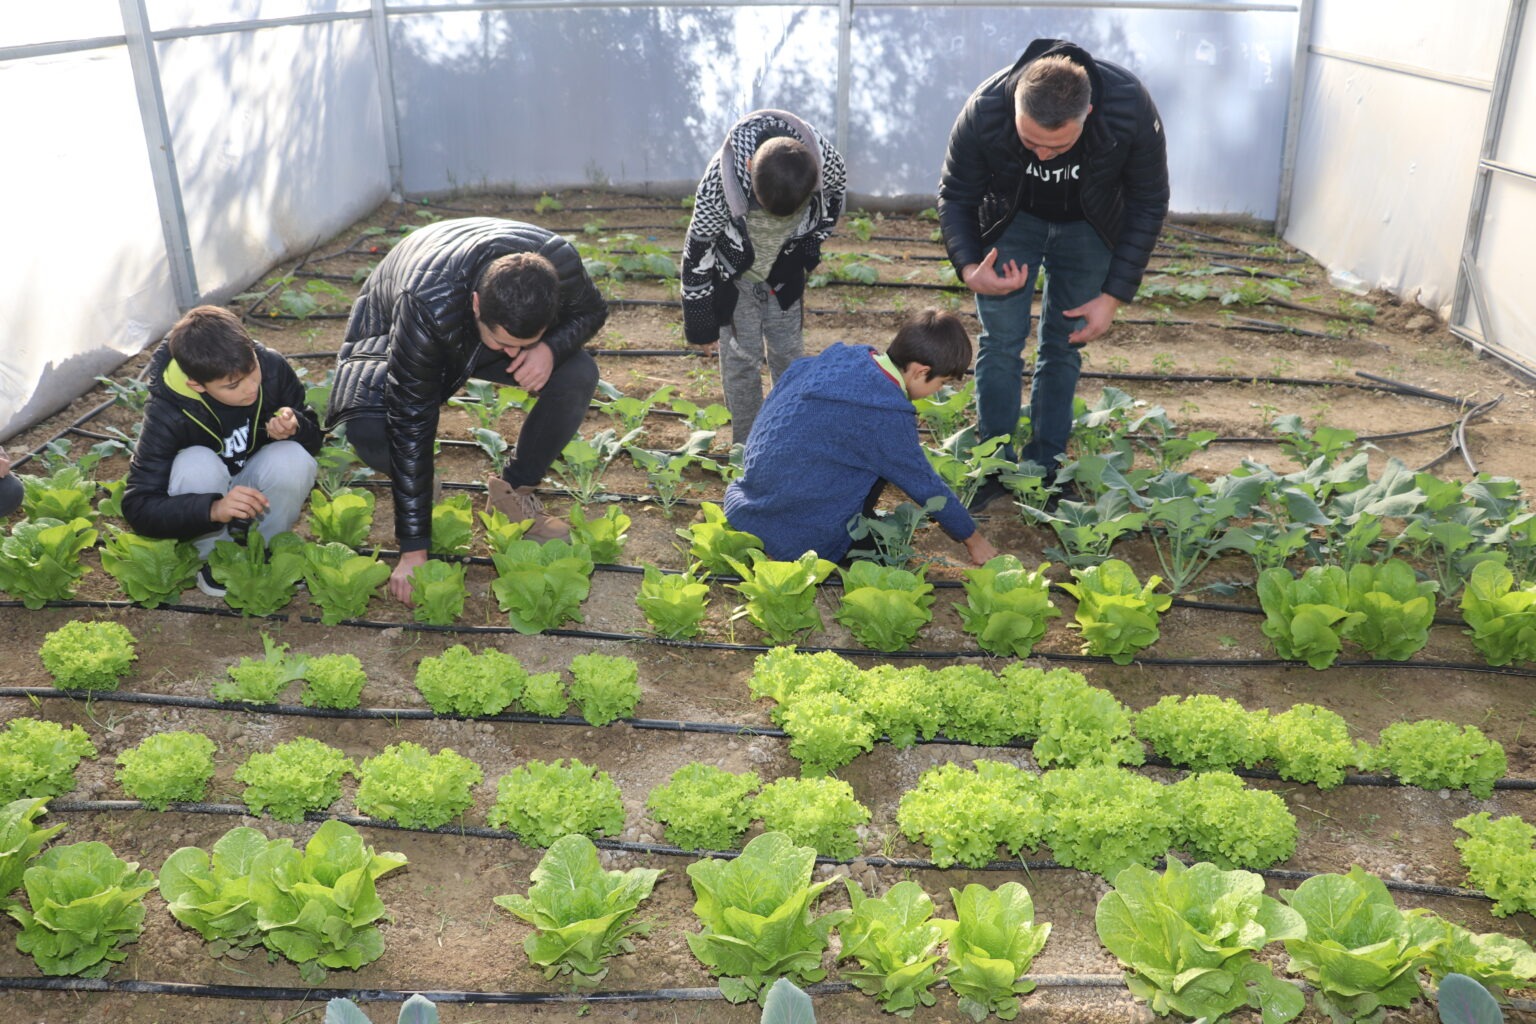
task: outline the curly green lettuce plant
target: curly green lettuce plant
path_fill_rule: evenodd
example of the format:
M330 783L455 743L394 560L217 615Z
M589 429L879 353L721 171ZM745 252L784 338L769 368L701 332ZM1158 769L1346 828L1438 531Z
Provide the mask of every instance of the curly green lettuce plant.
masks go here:
M120 679L127 674L136 658L134 635L122 624L103 620L89 621L75 620L47 634L38 652L57 689L99 691L117 690Z
M0 802L8 803L23 797L50 797L74 791L75 785L74 771L82 757L96 757L97 750L83 729L77 725L63 726L52 721L24 717L12 719L0 733Z
M754 817L754 794L762 783L754 771L735 774L708 764L693 762L675 771L666 783L651 789L646 801L646 810L654 820L662 824L666 840L679 847L692 850L734 850Z
M416 668L415 686L437 714L455 714L467 716L498 715L515 701L522 697L528 674L517 659L494 648L488 648L476 655L463 645L455 644L439 655L424 657Z
M1041 806L1037 793L1037 777L1011 764L978 759L970 769L949 761L923 772L916 787L901 795L896 822L908 840L930 846L932 861L943 869L957 863L976 869L993 861L1001 844L1014 856L1039 844L1043 829Z
M366 674L358 658L350 654L328 654L307 657L304 676L305 686L300 698L303 706L337 709L350 709L358 707L362 690L366 683Z
M511 831L530 846L548 847L564 835L606 836L618 834L624 827L624 810L620 791L607 772L596 769L574 758L568 762L563 759L548 763L533 759L498 779L496 803L487 816L490 826Z
M165 810L171 802L196 802L202 800L215 770L213 758L217 745L202 733L177 730L154 734L117 755L116 779L127 793L154 810Z
M242 797L252 815L269 814L278 821L299 822L307 812L327 810L341 796L341 778L356 771L354 762L339 750L313 738L301 737L274 746L271 751L254 753L234 772L234 780L247 786Z
M571 703L561 673L552 671L528 675L520 701L522 706L528 713L546 718L559 719L565 715Z
M1101 766L1054 770L1042 776L1037 790L1044 813L1044 838L1059 863L1110 878L1130 864L1149 865L1164 855L1172 845L1177 822L1162 784L1122 768Z
M1361 746L1358 761L1362 769L1385 771L1405 784L1426 789L1466 789L1481 800L1491 797L1495 783L1507 773L1507 758L1502 744L1488 738L1475 726L1459 726L1443 721L1430 719L1411 722L1396 722L1383 730L1376 748Z
M634 951L629 936L648 932L649 924L630 920L641 903L650 896L661 869L603 870L594 844L584 835L570 834L555 840L530 876L532 884L526 896L515 894L494 897L494 903L535 928L523 944L531 962L544 970L546 980L574 972L583 983L594 984L607 974L606 960L616 954Z
M764 822L765 831L784 833L793 843L811 846L822 856L845 859L857 856L861 843L856 828L869 823L870 810L857 800L851 786L843 780L827 778L803 778L785 777L765 785L753 801L752 814Z
M625 657L589 653L574 657L569 665L573 679L568 693L581 710L583 718L592 726L602 726L619 719L633 717L641 694L638 683L639 669L635 661Z
M263 658L242 657L239 662L227 669L228 680L215 682L212 687L212 696L219 701L255 704L276 704L280 696L293 682L304 679L307 668L307 657L302 654L289 654L289 645L276 642L267 633L261 633L264 652Z
M1167 788L1166 799L1174 818L1175 843L1200 861L1209 861L1224 869L1238 868L1260 870L1289 859L1295 852L1299 828L1283 797L1275 793L1250 788L1232 773L1214 771L1191 775Z
M359 783L355 799L358 810L367 815L394 821L408 828L437 828L462 815L473 803L472 788L483 781L483 773L478 765L449 748L442 748L435 756L416 743L404 741L386 747L381 753L363 761L357 772Z
M1357 754L1356 746L1350 738L1347 725L1341 716L1331 710L1305 703L1295 705L1287 711L1270 717L1264 729L1268 757L1283 779L1314 784L1321 789L1331 789L1343 783L1347 769L1355 765Z
M1470 882L1496 901L1491 912L1496 916L1505 917L1520 911L1536 914L1536 829L1517 815L1509 815L1495 819L1487 812L1478 812L1456 820L1452 826L1466 833L1466 837L1454 840Z
M1156 754L1172 763L1198 771L1224 770L1239 766L1252 768L1267 756L1266 729L1270 713L1264 709L1250 712L1235 700L1210 694L1196 694L1184 697L1169 694L1135 716L1136 735L1149 743Z

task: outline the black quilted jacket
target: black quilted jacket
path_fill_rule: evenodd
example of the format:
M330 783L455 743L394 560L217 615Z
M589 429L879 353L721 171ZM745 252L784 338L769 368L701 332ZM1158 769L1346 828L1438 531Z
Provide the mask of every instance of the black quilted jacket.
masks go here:
M980 262L1017 212L1023 192L1025 151L1015 128L1014 91L1025 65L1046 54L1063 54L1087 68L1092 86L1092 109L1084 124L1085 168L1079 197L1086 219L1111 250L1111 264L1101 290L1125 302L1133 301L1167 212L1170 197L1164 132L1156 107L1140 81L1127 70L1107 61L1096 61L1077 45L1054 39L1035 39L1012 67L1000 70L976 88L952 128L939 190L940 223L950 259L958 274L967 265Z
M222 455L223 439L216 416L200 394L186 385L186 376L170 357L168 343L162 342L152 357L147 374L149 393L142 430L129 468L122 503L123 517L137 534L158 538L193 539L217 528L209 516L211 506L223 493L167 494L173 461L179 452L190 447L206 447ZM324 441L313 411L305 405L305 388L283 356L257 343L255 347L262 378L261 391L250 411L255 437L249 455L270 442L264 425L283 407L291 407L297 415L300 428L292 438L313 455ZM226 465L233 474L239 470L226 459Z
M556 323L543 336L558 365L582 347L604 324L608 309L573 246L560 235L530 224L490 218L439 221L413 232L392 249L369 278L353 308L339 356L326 426L369 412L386 414L391 447L396 534L403 551L424 548L430 535L433 450L441 405L464 386L481 345L470 299L483 268L502 255L535 251L552 261L560 281L560 300Z

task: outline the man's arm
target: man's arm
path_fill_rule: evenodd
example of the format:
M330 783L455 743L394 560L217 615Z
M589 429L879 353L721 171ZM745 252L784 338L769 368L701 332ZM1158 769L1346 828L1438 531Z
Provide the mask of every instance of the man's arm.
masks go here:
M444 378L459 368L446 365L457 358L456 349L444 339L438 338L421 315L413 296L403 293L396 301L390 331L388 384L385 389L386 433L390 450L396 538L401 551L426 550L431 538L431 497L434 473L433 451L437 431Z
M1113 252L1103 291L1121 302L1133 302L1168 211L1170 195L1165 137L1160 116L1151 98L1143 88L1139 94L1143 106L1138 121L1138 131L1130 143L1122 178L1125 210L1122 231Z
M974 96L958 116L952 128L944 162L938 193L939 222L947 252L957 274L964 280L967 268L982 263L986 254L983 249L978 212L990 178L990 170L979 137Z
M607 303L586 271L579 254L569 242L557 235L540 250L554 265L559 281L560 299L556 322L545 332L542 342L550 350L555 364L559 364L586 344L606 322L608 311Z

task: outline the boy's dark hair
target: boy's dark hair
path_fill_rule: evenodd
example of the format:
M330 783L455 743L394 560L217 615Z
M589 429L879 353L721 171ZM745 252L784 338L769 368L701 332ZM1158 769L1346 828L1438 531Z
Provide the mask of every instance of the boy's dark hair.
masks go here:
M555 323L559 304L559 277L550 259L535 253L517 253L500 257L489 264L481 274L476 286L479 297L479 320L491 327L500 327L516 338L525 339L533 337Z
M769 214L781 217L790 215L804 203L814 189L817 179L816 163L807 145L797 140L782 135L767 140L758 147L752 158L751 181L754 197Z
M1043 129L1054 130L1069 122L1084 120L1088 113L1091 100L1091 83L1086 68L1064 55L1057 54L1036 59L1025 70L1016 88L1016 112L1026 115Z
M237 315L221 307L205 305L190 309L170 330L167 337L170 353L190 380L204 386L234 376L242 376L251 372L256 366L256 346Z
M925 379L961 377L970 366L973 351L971 341L963 323L957 315L937 308L928 308L909 316L900 326L886 353L898 369L904 370L913 362L930 367Z

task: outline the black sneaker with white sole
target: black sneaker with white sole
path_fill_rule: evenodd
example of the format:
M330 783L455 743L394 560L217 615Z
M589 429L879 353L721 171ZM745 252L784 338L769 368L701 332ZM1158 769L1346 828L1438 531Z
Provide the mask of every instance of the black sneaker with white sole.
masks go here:
M198 571L196 578L196 584L198 589L205 594L212 597L224 597L228 590L220 583L215 580L209 564L204 563Z

